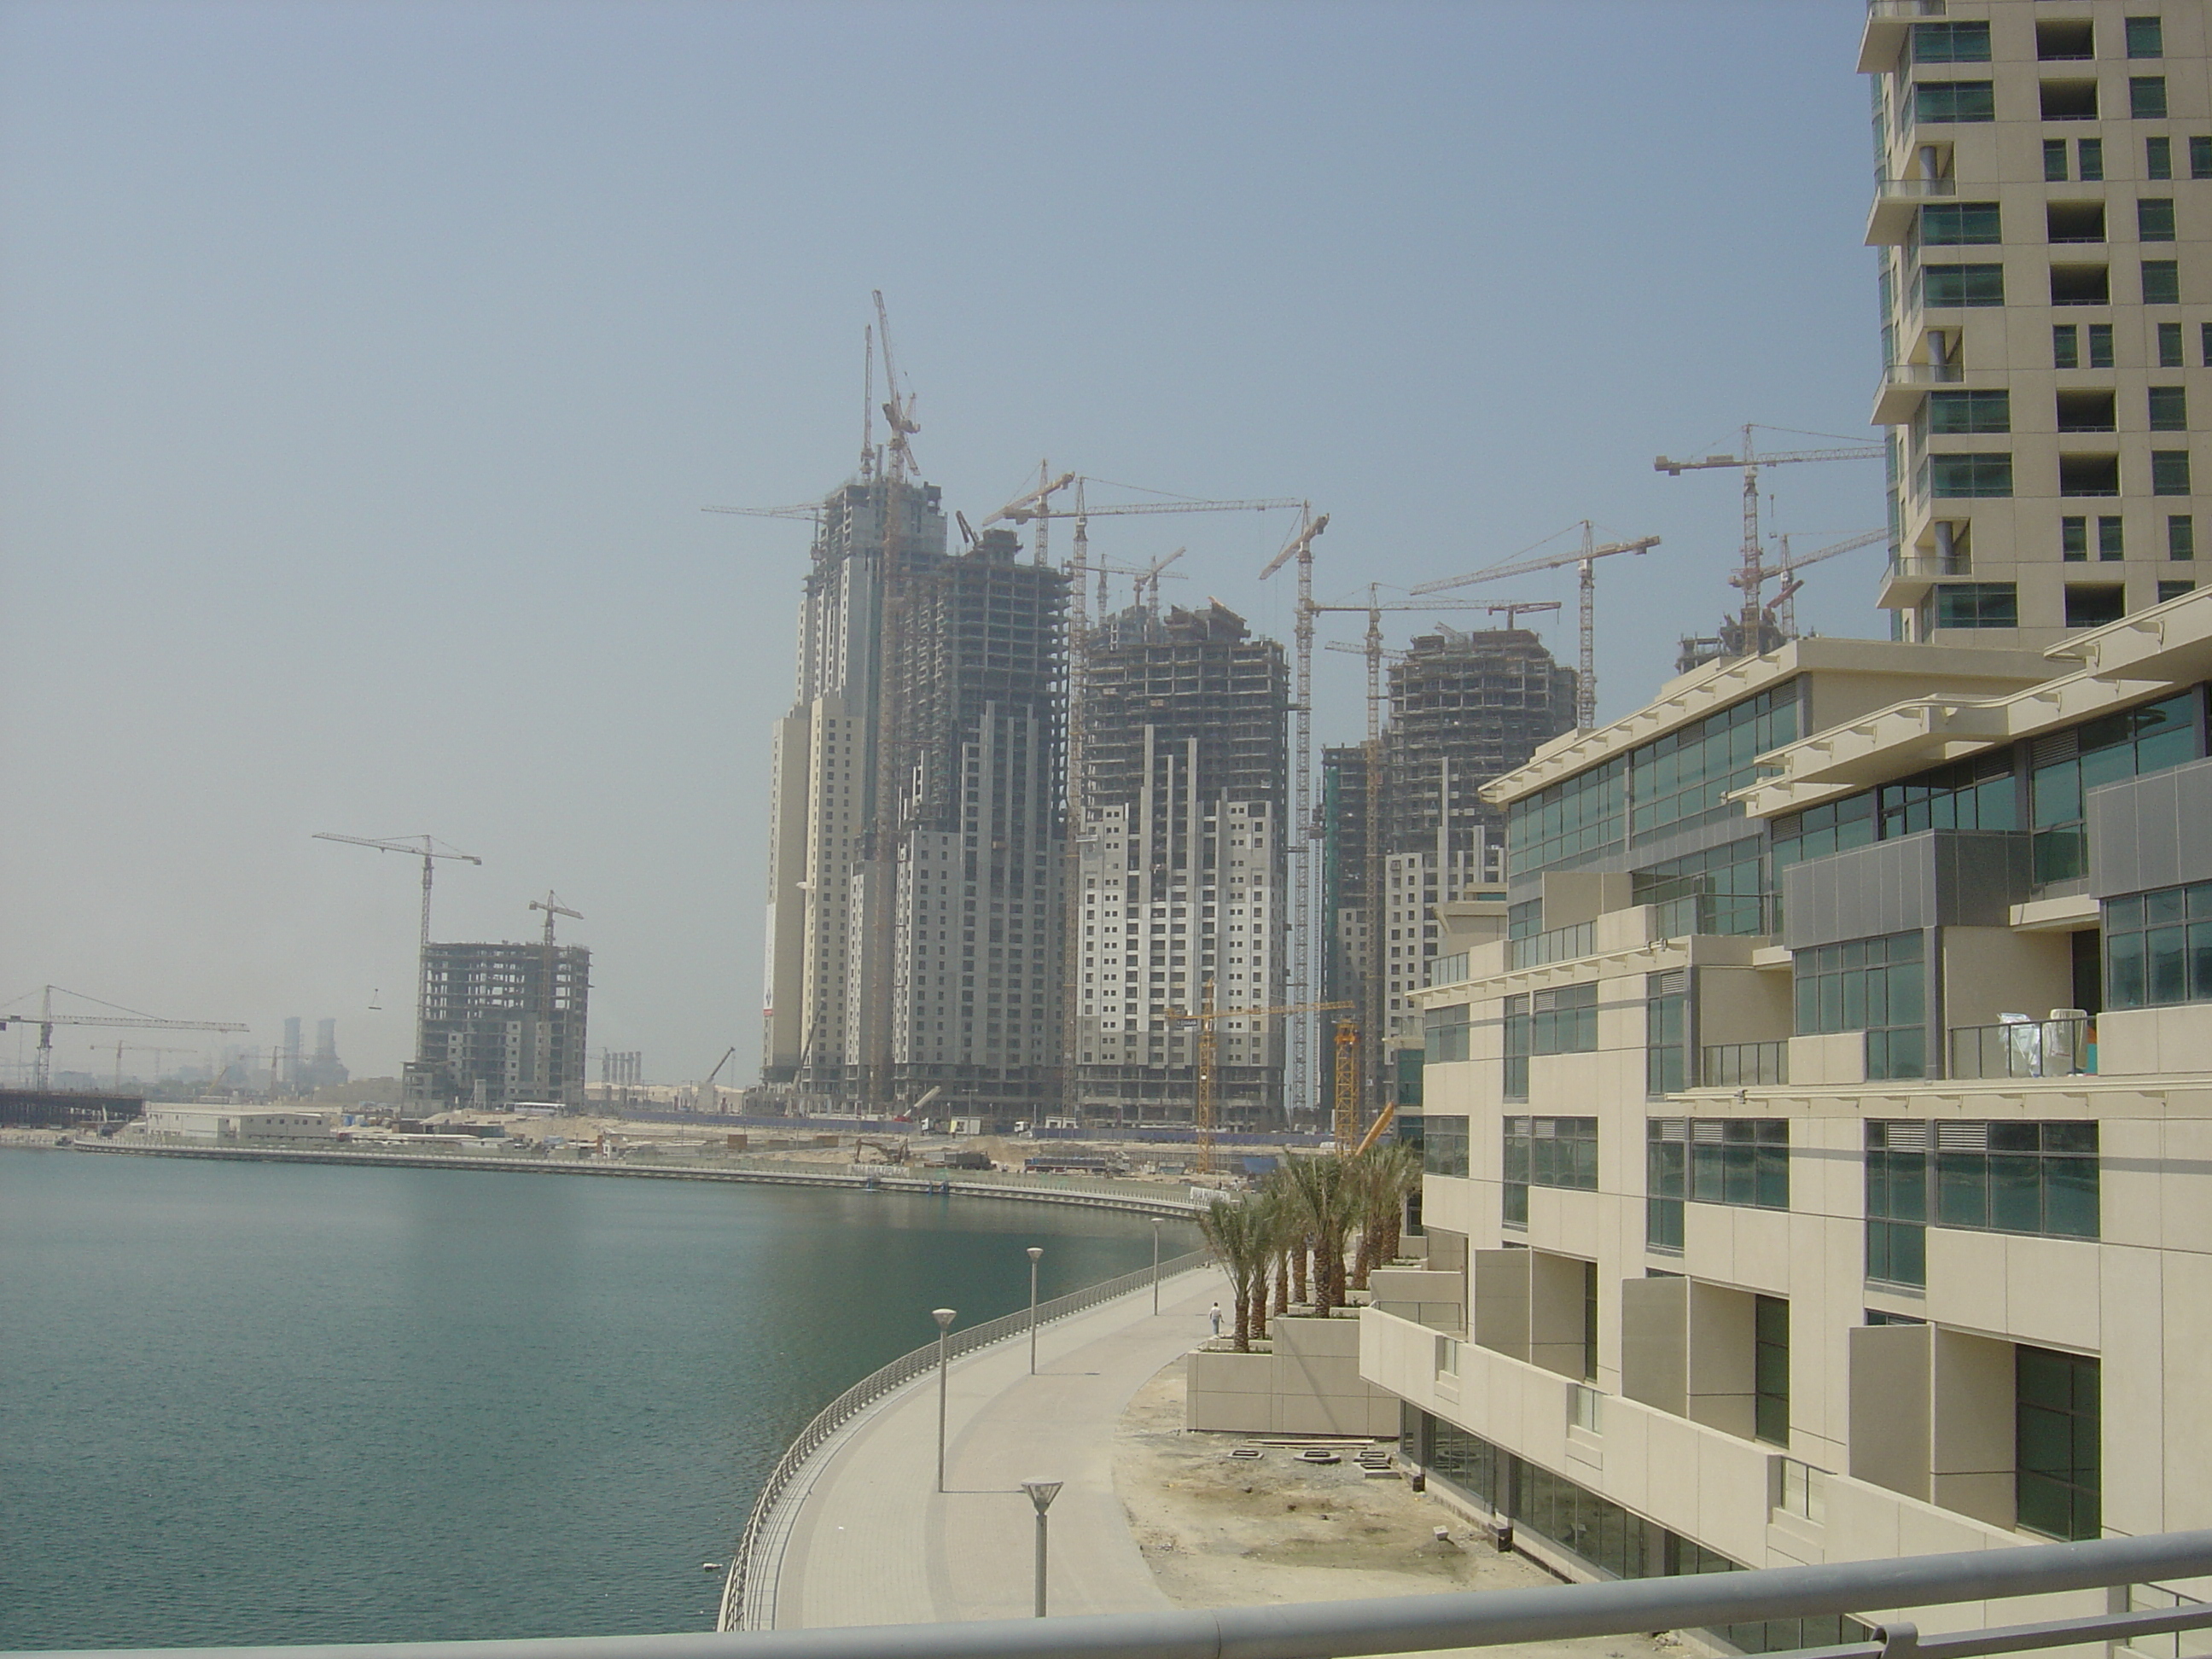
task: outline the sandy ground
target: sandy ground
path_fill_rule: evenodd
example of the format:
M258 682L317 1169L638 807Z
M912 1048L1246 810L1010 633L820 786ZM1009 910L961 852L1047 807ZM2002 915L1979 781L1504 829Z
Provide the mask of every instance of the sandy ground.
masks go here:
M1232 1447L1261 1443L1250 1437L1184 1431L1183 1362L1180 1358L1156 1375L1133 1398L1115 1431L1115 1485L1140 1550L1164 1594L1182 1608L1531 1587L1558 1583L1552 1575L1521 1557L1498 1555L1462 1515L1396 1478L1370 1479L1352 1461L1349 1446L1340 1464L1316 1465L1299 1462L1295 1447L1268 1446L1258 1460L1231 1459ZM1685 1659L1686 1650L1667 1638L1628 1637L1535 1644L1511 1650L1514 1653L1603 1659Z

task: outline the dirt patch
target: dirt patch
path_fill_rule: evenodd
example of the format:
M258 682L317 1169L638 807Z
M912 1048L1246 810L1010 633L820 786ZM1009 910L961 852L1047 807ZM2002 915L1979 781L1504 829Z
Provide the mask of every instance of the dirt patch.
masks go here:
M1139 1390L1116 1427L1115 1485L1139 1548L1164 1595L1182 1608L1532 1587L1557 1583L1549 1573L1521 1558L1498 1555L1464 1516L1395 1478L1371 1478L1354 1462L1350 1445L1335 1465L1302 1462L1294 1447L1267 1446L1258 1459L1233 1458L1231 1449L1259 1443L1249 1437L1184 1430L1184 1364L1178 1358ZM1590 1659L1685 1659L1685 1649L1666 1638L1615 1638L1525 1645L1513 1653Z

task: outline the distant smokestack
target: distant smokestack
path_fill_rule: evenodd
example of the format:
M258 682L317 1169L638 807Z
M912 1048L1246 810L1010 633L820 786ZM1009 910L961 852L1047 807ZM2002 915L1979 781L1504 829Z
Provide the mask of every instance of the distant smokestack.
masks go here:
M284 1023L282 1080L286 1086L297 1086L300 1080L302 1021L299 1017L288 1017Z
M318 1063L328 1061L334 1062L337 1059L334 1018L323 1018L319 1020L315 1054L315 1059Z

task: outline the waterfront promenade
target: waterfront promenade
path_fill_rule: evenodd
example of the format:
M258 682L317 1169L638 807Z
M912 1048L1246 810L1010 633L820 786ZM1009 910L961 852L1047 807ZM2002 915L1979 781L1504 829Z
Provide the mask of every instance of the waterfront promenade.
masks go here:
M950 1372L945 1493L934 1492L938 1391L933 1374L866 1413L817 1459L785 1503L795 1505L775 1587L775 1626L781 1629L1022 1617L1031 1613L1034 1510L1019 1482L1030 1478L1066 1482L1050 1510L1050 1611L1057 1616L1170 1608L1135 1544L1114 1485L1115 1427L1133 1395L1165 1364L1209 1335L1208 1304L1228 1297L1224 1275L1211 1266L1164 1281L1157 1318L1146 1289L1039 1330L1037 1376L1030 1376L1026 1337L996 1345L955 1362Z

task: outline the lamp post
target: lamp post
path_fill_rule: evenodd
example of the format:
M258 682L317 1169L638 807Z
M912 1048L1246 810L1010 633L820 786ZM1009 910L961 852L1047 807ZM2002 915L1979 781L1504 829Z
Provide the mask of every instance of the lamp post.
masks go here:
M1024 1480L1021 1486L1032 1502L1036 1513L1035 1552L1035 1616L1041 1619L1047 1615L1048 1510L1062 1486L1062 1481Z
M1152 1313L1156 1317L1159 1311L1159 1273L1160 1222L1156 1215L1152 1220Z
M1030 1246L1026 1250L1030 1263L1030 1295L1029 1323L1030 1371L1033 1376L1036 1372L1037 1306L1039 1264L1042 1253L1041 1247Z
M941 1494L945 1492L945 1441L946 1436L948 1358L947 1334L957 1311L953 1308L939 1308L933 1310L933 1316L939 1328L938 1348L938 1369L939 1376L937 1460L937 1492Z

